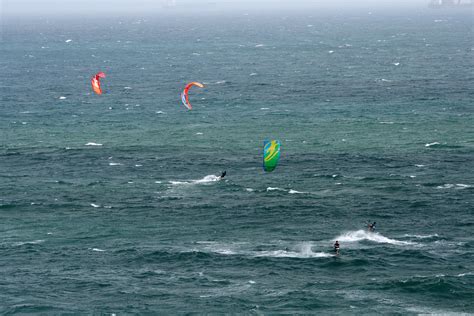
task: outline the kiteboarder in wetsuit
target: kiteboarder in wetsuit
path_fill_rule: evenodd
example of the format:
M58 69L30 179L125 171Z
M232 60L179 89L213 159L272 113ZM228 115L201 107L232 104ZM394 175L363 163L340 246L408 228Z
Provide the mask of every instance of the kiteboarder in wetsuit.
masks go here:
M226 171L223 171L221 174L220 179L223 179L225 177L226 173Z
M336 241L334 245L334 250L336 255L339 255L339 250L340 246L338 241Z
M370 224L369 222L368 226L368 230L369 232L373 232L375 229L376 222L373 222L373 224Z

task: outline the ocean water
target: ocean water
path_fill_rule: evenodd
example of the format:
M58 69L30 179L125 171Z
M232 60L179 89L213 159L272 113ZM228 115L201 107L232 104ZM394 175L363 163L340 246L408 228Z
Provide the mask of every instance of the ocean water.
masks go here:
M135 17L4 19L0 47L0 314L174 314L178 313L309 314L453 314L474 312L474 198L473 57L472 16L466 11L428 10L394 15L362 12L322 14L316 12L185 16L172 13ZM273 173L264 173L261 166L263 139L280 139L282 146L280 165ZM192 81L204 82L205 89L191 89L192 112L181 106L179 95L185 83ZM105 71L102 97L91 93L89 78L98 71ZM331 247L336 239L341 243L341 254L335 257ZM375 233L366 232L367 221L377 221ZM220 182L216 176L227 169L227 176Z

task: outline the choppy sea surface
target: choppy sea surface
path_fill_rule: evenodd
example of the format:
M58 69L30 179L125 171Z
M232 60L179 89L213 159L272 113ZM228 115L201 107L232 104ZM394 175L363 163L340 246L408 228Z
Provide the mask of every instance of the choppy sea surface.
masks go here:
M474 93L472 15L464 11L427 10L400 15L379 13L323 14L319 12L182 16L174 14L140 17L4 19L0 44L0 314L174 314L179 313L312 314L453 314L474 312L474 172ZM281 140L281 160L275 172L265 173L261 168L263 139ZM189 81L203 82L206 88L190 90L191 112L180 103L179 93ZM102 80L104 95L92 95L90 77L100 70L108 75ZM335 256L331 247L336 239L341 243L340 256ZM370 234L366 229L367 221L377 221L376 231ZM227 169L227 176L220 182L216 176Z

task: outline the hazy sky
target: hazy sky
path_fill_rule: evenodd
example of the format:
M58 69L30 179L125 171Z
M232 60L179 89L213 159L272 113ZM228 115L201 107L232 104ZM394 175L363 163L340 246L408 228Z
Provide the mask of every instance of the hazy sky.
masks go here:
M426 7L430 0L0 0L0 11L5 15L33 15L56 14L85 14L134 13L173 12L207 11L230 11L235 10L264 12L268 10L302 10L311 9L315 10L322 9L345 10L359 9L364 10L389 9L397 9L409 7Z

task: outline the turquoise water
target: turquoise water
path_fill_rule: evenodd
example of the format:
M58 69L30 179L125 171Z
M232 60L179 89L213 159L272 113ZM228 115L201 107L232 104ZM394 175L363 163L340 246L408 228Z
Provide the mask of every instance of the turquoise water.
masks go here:
M1 95L0 118L0 272L0 314L42 313L47 314L240 313L391 314L466 313L474 311L473 190L474 181L473 72L472 16L458 11L426 11L402 15L355 13L342 15L309 13L183 16L175 15L93 19L8 19L4 22L0 50ZM280 139L282 148L280 164L273 173L264 173L261 167L263 139ZM204 82L205 89L192 89L190 97L194 111L187 111L180 103L181 88L189 81ZM104 96L91 95L89 78L98 71L105 71ZM332 245L336 239L341 243L341 256L333 256ZM367 221L377 221L376 233L366 232ZM227 169L226 179L218 182L215 176Z

